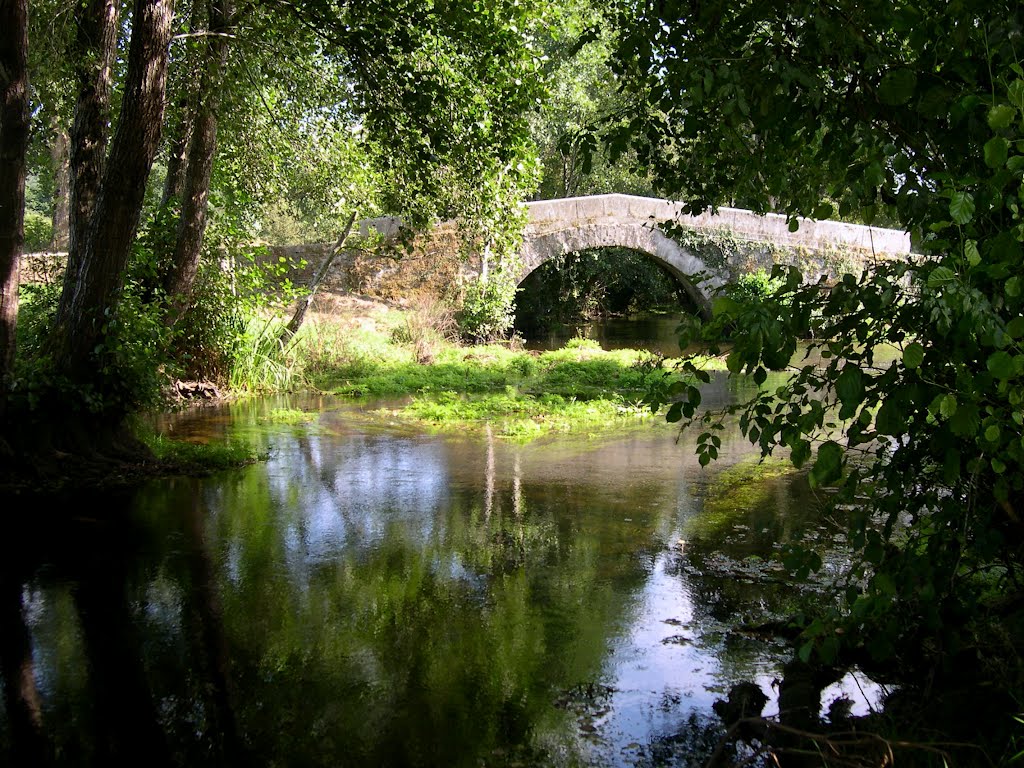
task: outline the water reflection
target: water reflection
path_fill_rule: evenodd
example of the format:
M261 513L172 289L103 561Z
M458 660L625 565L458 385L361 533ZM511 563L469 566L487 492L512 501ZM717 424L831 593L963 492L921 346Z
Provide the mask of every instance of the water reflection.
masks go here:
M597 341L603 349L610 350L628 348L655 351L667 357L678 357L680 353L678 328L686 315L675 313L638 313L624 317L608 317L577 325L563 325L527 339L526 346L531 349L546 350L560 349L572 338L579 336Z
M155 483L130 497L104 498L102 519L79 517L57 524L23 512L15 513L24 528L6 540L3 562L4 713L0 755L21 761L44 747L57 765L98 765L118 761L191 765L629 765L692 759L718 730L709 708L736 680L753 679L770 695L784 648L734 631L739 618L780 614L791 607L795 591L783 575L750 563L767 559L794 530L828 538L797 478L748 470L742 441L726 435L721 465L703 471L688 448L660 430L623 439L511 444L494 439L446 438L361 429L350 412L328 401L286 403L324 411L310 427L279 427L259 420L281 400L204 411L177 422L176 433L262 441L273 453L269 462L204 480L178 479Z

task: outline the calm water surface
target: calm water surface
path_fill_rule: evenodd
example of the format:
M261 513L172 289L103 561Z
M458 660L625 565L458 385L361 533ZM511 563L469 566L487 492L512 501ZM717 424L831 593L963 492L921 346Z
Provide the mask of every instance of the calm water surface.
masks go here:
M739 629L741 622L786 614L801 593L768 559L795 534L827 541L833 532L817 518L820 505L797 476L758 468L736 435L724 435L724 459L707 470L697 466L691 443L661 425L621 438L548 440L519 446L483 436L425 436L374 423L357 407L325 399L291 398L197 410L164 421L164 428L178 438L248 440L270 450L268 462L202 479L165 479L129 495L71 499L72 525L53 525L41 509L14 510L25 524L3 543L3 625L7 637L26 637L40 714L59 765L104 765L127 758L143 765L413 766L689 764L711 750L721 731L710 705L738 680L754 680L771 697L787 648ZM285 406L311 412L309 424L284 427L268 417ZM0 764L18 735L7 702L0 732ZM845 688L865 705L852 678ZM6 694L18 678L6 675Z
M546 333L527 339L526 346L531 349L548 350L559 349L570 339L580 336L598 341L604 349L609 350L626 348L645 349L657 352L667 357L678 357L680 353L678 328L683 318L681 314L638 313L630 316L600 318L584 324L560 326Z

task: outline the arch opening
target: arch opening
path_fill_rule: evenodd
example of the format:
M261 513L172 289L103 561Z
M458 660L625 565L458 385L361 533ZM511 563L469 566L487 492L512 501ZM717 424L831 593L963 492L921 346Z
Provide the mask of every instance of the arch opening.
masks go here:
M549 258L530 272L520 283L515 309L515 331L529 342L549 339L588 328L611 319L634 318L638 329L650 327L650 318L662 318L662 335L673 330L680 314L700 314L703 308L694 297L698 290L652 255L638 249L619 246L608 246L568 252Z

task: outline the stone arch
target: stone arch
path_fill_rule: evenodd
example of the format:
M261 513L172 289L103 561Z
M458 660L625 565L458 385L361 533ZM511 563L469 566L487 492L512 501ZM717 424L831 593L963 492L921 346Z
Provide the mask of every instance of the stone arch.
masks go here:
M646 254L662 265L681 286L706 318L710 316L710 294L724 282L722 276L712 273L701 259L677 243L651 224L611 224L587 224L556 231L527 234L520 252L522 269L518 277L519 283L544 263L568 254L598 248L621 247Z

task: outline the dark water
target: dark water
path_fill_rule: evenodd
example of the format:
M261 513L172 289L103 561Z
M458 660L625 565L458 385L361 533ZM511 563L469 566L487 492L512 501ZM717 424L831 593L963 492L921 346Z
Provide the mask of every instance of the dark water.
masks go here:
M324 399L277 399L184 414L164 426L181 438L247 440L270 448L270 461L205 479L165 479L130 495L70 499L62 510L5 508L19 526L3 542L1 583L5 704L0 724L0 765L14 761L16 748L33 749L13 694L27 693L58 765L226 765L339 766L688 765L708 754L722 730L709 707L736 681L754 680L770 698L788 650L783 644L738 630L739 624L787 614L802 594L769 560L795 534L828 542L834 533L817 518L820 505L799 477L754 464L736 435L724 435L723 460L707 470L698 467L690 444L662 426L622 439L540 441L526 445L405 433L370 424L357 409ZM845 689L862 711L877 692L850 676L824 696L824 705ZM267 418L282 406L316 413L308 425L280 426Z
M683 318L681 314L640 313L624 317L601 318L581 325L564 325L525 340L527 348L542 350L560 349L569 340L579 336L597 341L603 349L610 350L626 348L645 349L658 352L667 357L676 357L680 355L678 327Z

